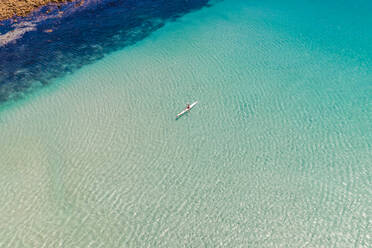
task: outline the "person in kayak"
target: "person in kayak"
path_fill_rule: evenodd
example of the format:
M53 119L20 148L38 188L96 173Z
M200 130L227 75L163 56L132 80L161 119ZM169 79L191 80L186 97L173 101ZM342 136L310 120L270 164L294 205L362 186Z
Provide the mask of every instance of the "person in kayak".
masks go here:
M186 107L187 110L190 110L190 104L187 104Z

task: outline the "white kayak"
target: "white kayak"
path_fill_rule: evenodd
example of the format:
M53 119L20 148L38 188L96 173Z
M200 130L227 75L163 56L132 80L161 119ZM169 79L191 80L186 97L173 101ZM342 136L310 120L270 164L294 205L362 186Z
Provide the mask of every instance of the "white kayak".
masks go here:
M185 114L187 112L191 110L198 102L196 100L195 102L191 104L189 109L185 108L183 111L176 115L178 116L175 118L178 118Z

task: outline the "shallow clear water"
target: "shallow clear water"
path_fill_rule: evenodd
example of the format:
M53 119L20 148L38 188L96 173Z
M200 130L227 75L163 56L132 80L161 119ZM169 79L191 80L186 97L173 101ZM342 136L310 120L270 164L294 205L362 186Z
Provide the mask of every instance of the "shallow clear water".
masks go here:
M362 1L349 7L345 0L331 9L330 4L289 1L279 4L274 1L250 1L228 0L183 16L159 29L131 46L119 50L62 78L52 79L52 84L3 109L0 118L0 247L7 247L227 247L371 247L372 209L371 175L372 153L372 54L368 14L369 3ZM191 112L176 121L175 117L185 104L195 100L200 102Z

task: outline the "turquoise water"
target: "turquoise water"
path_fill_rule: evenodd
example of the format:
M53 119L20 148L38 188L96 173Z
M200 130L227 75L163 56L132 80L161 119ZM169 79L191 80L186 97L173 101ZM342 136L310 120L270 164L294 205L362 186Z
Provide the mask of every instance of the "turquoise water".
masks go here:
M371 175L372 153L372 58L370 4L363 0L354 5L343 1L337 4L316 2L227 0L184 16L166 25L136 44L117 51L94 63L54 81L50 86L38 91L2 110L0 118L0 247L306 247L371 247L372 206ZM176 121L175 116L187 103L195 100L200 102L191 112Z

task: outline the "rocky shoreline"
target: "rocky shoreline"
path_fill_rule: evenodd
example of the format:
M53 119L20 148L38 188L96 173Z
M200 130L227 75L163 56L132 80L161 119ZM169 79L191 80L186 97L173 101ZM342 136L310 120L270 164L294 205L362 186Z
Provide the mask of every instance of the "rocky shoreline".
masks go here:
M78 5L79 4L83 4L84 0L1 0L0 3L0 21L19 16L25 17L33 11L42 6L44 6L50 4L61 4L67 2L72 2L76 1Z

